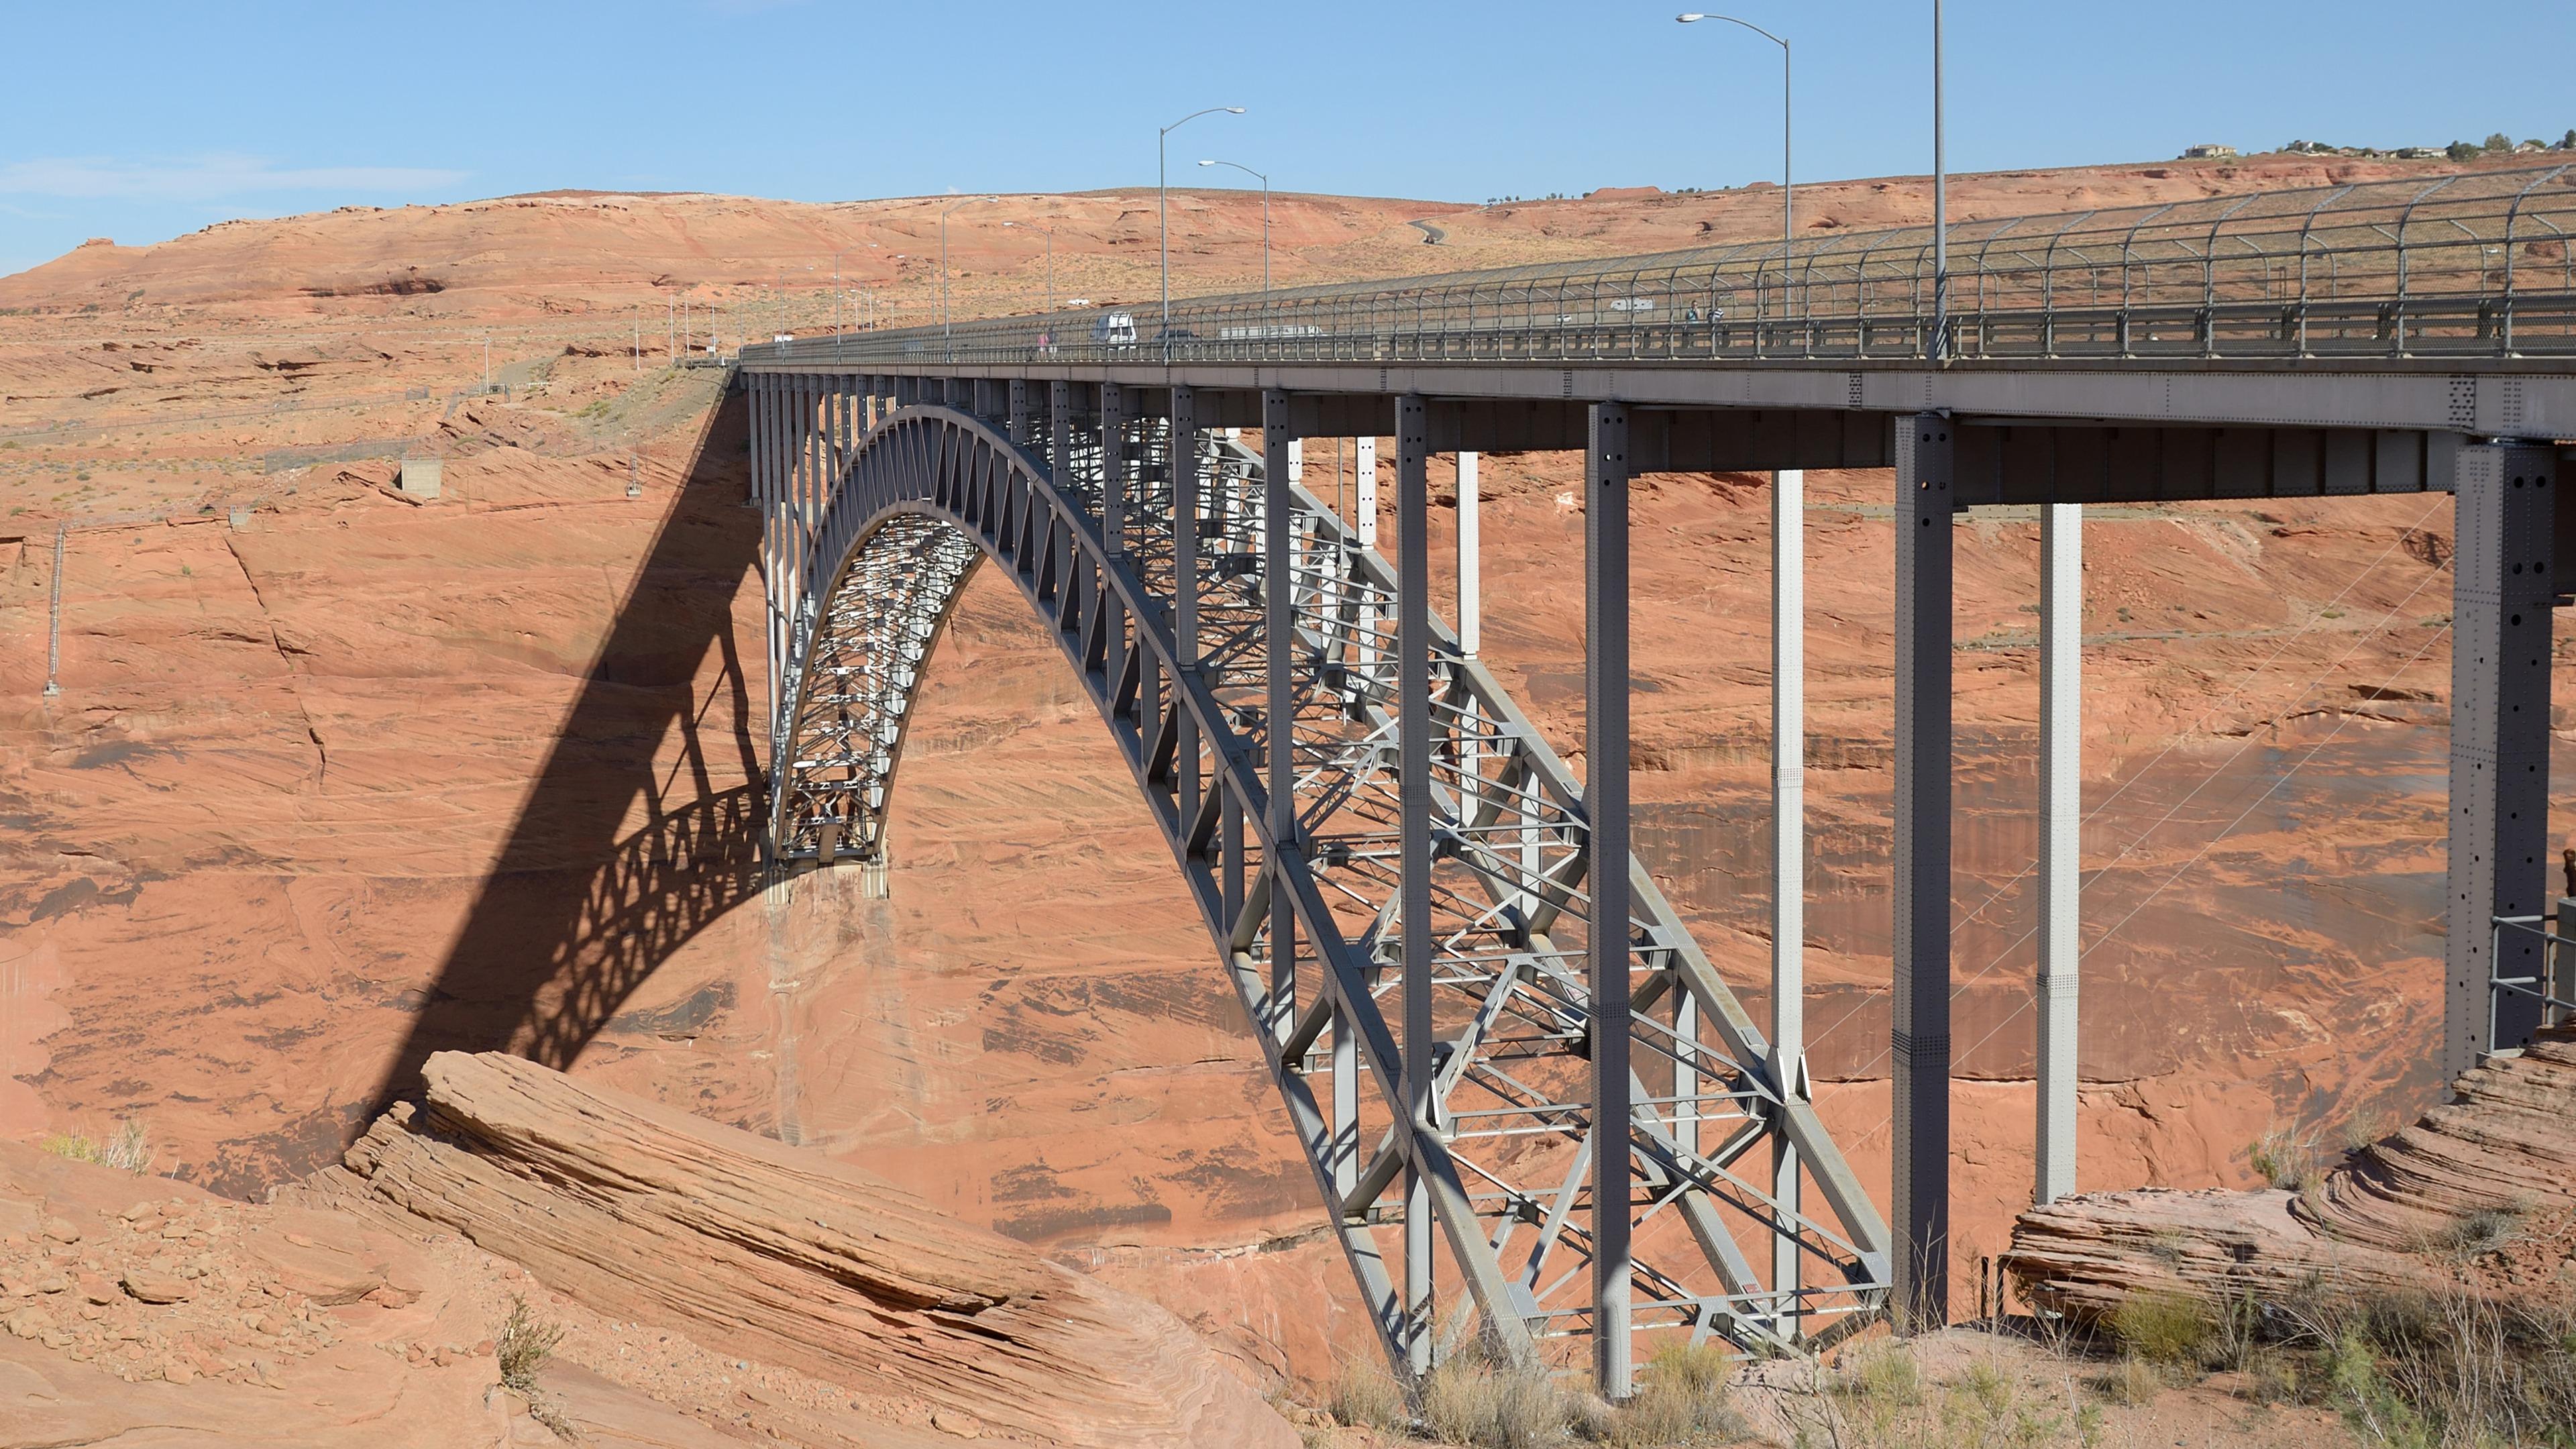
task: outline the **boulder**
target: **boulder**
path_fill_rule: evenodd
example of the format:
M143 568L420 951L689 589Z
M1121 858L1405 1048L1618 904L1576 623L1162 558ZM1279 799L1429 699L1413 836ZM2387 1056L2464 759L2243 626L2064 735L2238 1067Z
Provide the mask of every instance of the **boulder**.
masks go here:
M441 1052L426 1062L427 1109L400 1106L377 1121L334 1167L279 1197L342 1208L409 1231L449 1230L526 1267L550 1288L604 1313L677 1326L697 1341L881 1396L891 1391L918 1401L924 1413L1000 1441L1083 1446L1295 1446L1296 1433L1213 1352L1167 1312L1047 1262L1022 1243L948 1219L893 1185L849 1165L560 1074L509 1055Z

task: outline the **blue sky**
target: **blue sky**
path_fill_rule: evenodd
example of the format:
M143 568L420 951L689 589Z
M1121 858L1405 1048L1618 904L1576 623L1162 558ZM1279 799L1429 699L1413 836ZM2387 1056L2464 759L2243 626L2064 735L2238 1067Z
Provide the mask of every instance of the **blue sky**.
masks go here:
M1156 126L1204 104L1245 105L1247 116L1204 118L1174 137L1175 180L1211 177L1188 163L1213 154L1271 171L1279 188L1470 200L1621 184L1724 185L1777 174L1778 52L1731 26L1675 26L1672 4L1347 0L861 5L818 0L638 0L625 4L17 4L5 11L13 66L0 95L0 274L34 264L95 235L152 242L225 218L574 187L724 191L804 199L1151 184ZM2436 144L2500 131L2555 140L2576 122L2576 91L2549 78L2576 47L2576 0L2507 0L2439 6L2416 0L1949 0L1949 160L1956 171L2163 158L2198 140L2266 148L2297 137L2364 145ZM1734 10L1797 45L1799 170L1814 179L1928 170L1928 0L1743 0Z

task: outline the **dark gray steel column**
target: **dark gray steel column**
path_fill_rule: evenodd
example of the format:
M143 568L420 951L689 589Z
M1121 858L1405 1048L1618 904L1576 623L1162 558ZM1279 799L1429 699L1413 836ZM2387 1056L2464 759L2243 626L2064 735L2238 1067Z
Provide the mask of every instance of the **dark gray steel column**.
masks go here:
M1072 384L1058 379L1049 383L1049 420L1048 459L1051 470L1061 487L1070 482L1070 455L1073 424Z
M1030 442L1030 410L1027 384L1024 379L1012 378L1007 382L1007 435L1013 443L1025 446Z
M1170 467L1174 539L1176 672L1195 676L1200 667L1198 578L1199 560L1198 524L1200 484L1197 412L1194 388L1177 384L1170 389ZM1200 773L1195 718L1187 708L1180 709L1175 768L1179 781L1178 808L1185 829L1196 818ZM1176 698L1182 681L1174 680Z
M2445 1018L2440 1064L2446 1079L2470 1069L2484 1052L2527 1045L2542 1016L2538 999L2518 992L2491 992L2490 980L2521 980L2536 990L2544 968L2543 938L2533 929L2495 929L2495 917L2540 916L2548 904L2546 858L2551 651L2554 597L2555 457L2548 447L2500 444L2462 447L2456 451L2452 717Z
M1103 527L1105 552L1114 558L1124 553L1125 507L1128 492L1126 430L1130 414L1126 388L1117 382L1103 382L1100 389L1100 409Z
M1429 552L1427 545L1427 409L1421 396L1408 394L1397 398L1393 429L1398 451L1397 695L1400 821L1400 922L1403 1088L1410 1144L1433 1133L1433 1071L1431 869ZM1432 1214L1428 1175L1411 1159L1405 1169L1403 1326L1408 1366L1417 1375L1430 1371L1435 1354Z
M1950 419L1927 412L1898 423L1895 522L1897 613L1895 676L1892 1206L1895 1229L1892 1314L1900 1332L1922 1332L1945 1323L1948 1303L1950 999L1950 787L1952 707L1953 449Z
M1634 1385L1630 1335L1631 1193L1629 778L1629 413L1623 404L1603 403L1591 405L1586 470L1586 706L1584 803L1589 829L1590 918L1587 971L1592 1020L1591 1089L1595 1142L1592 1190L1594 1351L1598 1388L1609 1399L1626 1399Z

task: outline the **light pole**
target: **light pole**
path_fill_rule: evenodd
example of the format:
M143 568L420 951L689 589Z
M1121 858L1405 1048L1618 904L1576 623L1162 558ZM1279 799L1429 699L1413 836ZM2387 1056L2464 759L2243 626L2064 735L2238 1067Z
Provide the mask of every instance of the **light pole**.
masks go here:
M1265 295L1271 290L1271 272L1270 179L1268 175L1236 162L1221 160L1202 160L1197 163L1202 168L1212 166L1226 166L1256 177L1261 183L1263 195L1263 291Z
M1201 116L1220 112L1237 115L1245 114L1245 109L1238 106L1218 106L1195 111L1160 129L1158 133L1158 230L1160 235L1161 287L1161 350L1167 363L1170 355L1170 304L1167 195L1167 139L1170 132Z
M1791 100L1791 47L1788 41L1752 23L1730 15L1692 12L1676 16L1678 23L1687 24L1710 20L1733 23L1775 43L1783 51L1783 178L1784 302L1789 249L1794 240L1792 197Z
M943 350L953 362L948 298L948 216L955 210L967 205L999 200L993 196L980 196L961 199L942 209L940 219L940 309L943 337Z
M1944 156L1942 21L1942 0L1932 0L1933 113L1933 156L1935 189L1934 286L1933 332L1929 352L1933 360L1946 359L1949 279L1946 244L1946 177Z
M1772 884L1772 1069L1784 1095L1794 1094L1804 1050L1803 905L1805 852L1803 787L1804 753L1803 635L1805 626L1803 472L1785 469L1772 474ZM1794 1339L1799 1330L1800 1254L1794 1227L1801 1208L1802 1177L1797 1153L1784 1133L1773 1139L1773 1196L1783 1233L1774 1239L1771 1320L1782 1337ZM1790 255L1794 242L1791 131L1791 46L1785 39L1738 17L1687 12L1676 18L1682 24L1714 19L1736 24L1778 44L1783 52L1783 315L1788 312ZM1701 1090L1694 1073L1686 1091ZM1676 1095L1686 1095L1677 1073Z

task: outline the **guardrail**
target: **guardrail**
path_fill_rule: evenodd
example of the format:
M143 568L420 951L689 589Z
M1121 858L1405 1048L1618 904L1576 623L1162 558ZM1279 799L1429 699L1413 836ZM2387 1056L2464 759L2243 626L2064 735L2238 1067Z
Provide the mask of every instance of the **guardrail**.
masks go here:
M1947 277L1934 275L1932 229L1918 227L1680 252L1174 301L1167 328L1155 302L745 346L744 363L1395 362L1731 361L1769 359L2064 358L2068 359L2576 357L2576 164L2219 197L2154 206L1960 223L1949 228Z
M2563 1025L2576 1020L2576 938L2559 934L2562 913L2491 917L2489 1012L2486 1046L2489 1051L2497 1049L2503 1001L2509 995L2538 998L2539 1006L2538 1024L2544 1027ZM2503 977L2503 939L2507 930L2531 933L2542 938L2539 974L2532 976Z

